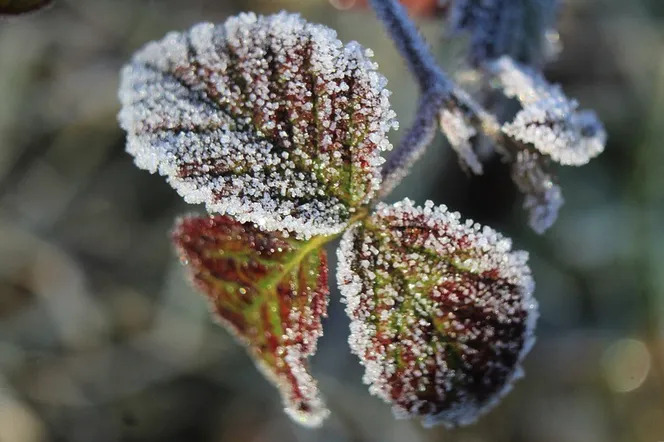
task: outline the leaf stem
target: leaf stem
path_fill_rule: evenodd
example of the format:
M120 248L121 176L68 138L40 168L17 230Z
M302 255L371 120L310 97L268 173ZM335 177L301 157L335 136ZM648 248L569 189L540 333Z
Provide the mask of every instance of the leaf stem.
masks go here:
M418 83L421 96L415 119L411 127L388 159L382 170L383 182L379 197L384 198L408 172L410 168L423 153L433 139L437 125L438 114L443 108L460 111L474 128L493 140L498 145L504 146L509 144L509 140L502 134L500 124L496 118L477 103L451 80L447 74L439 67L427 43L409 17L405 8L396 0L369 0L379 20L381 20Z
M269 287L273 287L295 268L296 268L306 256L322 247L326 244L341 236L346 229L345 228L342 232L332 235L323 236L325 235L314 236L303 244L286 264L282 267L280 272L265 281L262 285L267 288ZM355 215L351 217L348 223L349 226L366 218L369 214L369 210L366 208L360 208Z
M438 113L442 105L442 96L435 94L424 94L420 97L420 101L414 121L402 139L398 147L388 158L381 172L382 176L381 187L378 192L376 198L380 200L388 195L408 173L413 164L419 159L433 139L438 128Z
M410 19L405 8L397 0L369 0L378 18L385 26L402 56L408 64L409 68L415 77L423 92L430 90L440 85L441 72L426 42L422 37L414 24Z

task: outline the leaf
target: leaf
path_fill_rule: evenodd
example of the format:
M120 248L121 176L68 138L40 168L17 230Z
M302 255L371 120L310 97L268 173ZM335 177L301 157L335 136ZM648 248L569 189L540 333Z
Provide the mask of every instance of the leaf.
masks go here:
M448 110L450 109L442 109L439 116L440 126L448 141L453 150L457 153L461 165L464 169L468 169L475 174L483 174L483 167L481 162L474 151L471 141L478 133L466 120L462 112L458 109Z
M488 72L502 89L504 94L508 97L517 99L524 107L536 103L542 99L549 98L559 101L566 101L566 97L559 85L554 85L549 83L538 70L523 64L518 63L508 56L504 56L488 63L486 67Z
M577 166L584 165L604 151L607 136L602 125L595 113L587 110L580 112L576 112L577 104L574 102L545 99L526 107L518 113L512 122L504 125L502 129L504 133L522 142L531 144L540 152L546 155L559 164Z
M564 203L560 187L554 180L553 175L548 171L547 162L541 154L531 150L525 150L517 153L515 160L512 164L512 178L519 189L525 196L523 206L529 213L529 225L535 232L542 234L552 226L556 220L560 209Z
M51 4L53 0L0 0L0 14L7 15L17 15L38 10Z
M492 230L469 221L461 223L457 214L427 202L424 208L417 208L407 199L391 206L379 203L375 213L363 222L355 224L344 234L338 254L339 264L337 277L351 320L350 346L365 366L364 382L370 385L370 391L390 403L397 418L422 417L425 427L441 423L449 426L468 424L492 407L511 387L512 382L521 376L521 361L532 345L537 305L532 296L533 285L525 252L511 251L511 241Z
M280 391L288 415L302 425L314 427L319 426L329 413L320 397L316 383L308 371L307 357L315 353L317 340L322 334L321 318L326 316L329 290L327 283L327 260L325 251L320 246L326 241L319 237L306 242L297 240L276 232L266 233L251 225L240 223L229 217L219 215L210 217L186 217L178 221L173 234L173 241L197 288L207 296L214 316L245 345L259 368Z
M448 7L448 22L452 34L465 33L470 34L470 47L468 53L469 63L475 67L480 67L486 62L506 55L530 65L540 65L558 51L556 44L558 40L554 27L556 17L558 0L441 0L442 4Z
M385 133L397 124L389 105L385 79L375 71L376 65L369 60L370 52L353 43L343 46L332 29L306 22L298 15L282 13L271 16L240 15L218 25L207 23L196 25L185 33L170 33L163 40L145 45L122 71L120 91L121 110L118 121L128 134L127 148L139 167L164 175L172 186L190 203L205 203L209 212L230 215L242 222L253 222L265 230L287 230L304 239L341 232L357 209L372 200L380 182L381 151L392 149Z
M530 144L541 153L548 156L554 161L563 165L579 166L584 165L604 151L607 138L607 134L596 114L588 110L578 111L578 102L567 98L559 86L549 84L538 71L519 64L507 57L503 57L489 65L489 71L501 85L506 96L517 98L523 106L512 121L503 125L502 129L504 133L521 142Z

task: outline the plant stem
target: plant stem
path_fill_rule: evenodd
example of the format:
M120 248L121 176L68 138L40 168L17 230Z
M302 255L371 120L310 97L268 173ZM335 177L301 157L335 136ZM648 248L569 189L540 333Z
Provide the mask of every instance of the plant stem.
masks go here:
M285 264L281 268L280 272L268 279L265 279L261 284L265 287L273 287L297 266L298 266L305 257L311 253L316 251L328 243L341 236L345 231L331 235L321 235L315 236L302 244L302 245L293 257ZM355 223L364 219L369 215L369 211L365 208L360 208L354 216L350 218L348 225L350 226Z
M509 144L501 131L501 125L495 117L484 109L452 81L438 65L426 42L408 15L406 9L396 0L369 0L378 18L384 25L417 81L420 88L421 97L415 119L411 127L388 159L382 170L383 184L378 196L384 198L408 172L410 168L421 155L432 140L437 126L437 116L444 107L451 110L459 110L473 127L491 139L499 146L505 146Z
M382 180L381 187L377 195L377 199L382 199L392 191L407 174L414 163L419 159L433 139L438 127L438 113L442 106L442 97L438 95L431 95L425 94L420 97L420 101L414 121L402 139L399 146L388 158L382 170Z
M378 19L382 21L390 34L402 56L408 64L411 71L416 78L423 93L440 85L440 70L435 59L431 53L427 44L420 34L415 25L410 19L405 8L397 0L371 0L370 2L377 15Z

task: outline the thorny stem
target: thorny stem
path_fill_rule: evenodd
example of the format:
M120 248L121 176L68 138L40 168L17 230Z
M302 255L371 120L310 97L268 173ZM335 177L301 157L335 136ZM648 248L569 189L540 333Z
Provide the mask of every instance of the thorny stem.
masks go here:
M400 53L419 84L421 96L414 123L390 156L382 170L383 184L379 194L381 198L386 196L407 173L412 164L419 158L433 138L437 124L436 120L440 111L445 107L451 110L460 110L474 128L488 137L498 146L503 146L509 149L510 142L501 132L501 125L495 117L484 109L452 81L438 65L427 44L408 15L405 8L396 0L369 0L378 18L382 21Z

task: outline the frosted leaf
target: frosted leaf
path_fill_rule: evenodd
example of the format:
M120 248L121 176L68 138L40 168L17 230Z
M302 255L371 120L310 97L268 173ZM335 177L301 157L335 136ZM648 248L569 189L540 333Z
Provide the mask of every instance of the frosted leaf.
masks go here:
M477 132L465 119L463 114L459 109L447 110L449 109L441 110L439 119L441 128L447 138L450 145L457 154L462 165L468 168L475 174L482 174L483 170L481 162L475 153L472 146L471 139L476 136Z
M354 42L344 46L330 28L305 22L299 15L282 13L271 16L240 15L218 25L198 24L185 33L170 33L160 41L150 43L136 53L130 64L123 69L119 96L122 104L119 121L128 134L127 149L140 167L166 176L171 185L190 203L205 203L210 212L230 215L242 222L252 222L267 230L288 230L305 239L315 235L333 234L342 231L355 210L371 200L380 184L381 152L391 148L385 133L394 126L394 113L390 111L385 79L377 73L366 51Z
M344 235L338 253L339 263L337 277L351 322L350 347L365 366L364 382L370 385L370 391L391 404L396 417L422 417L425 427L441 423L451 426L468 424L495 405L522 373L520 364L532 345L538 305L532 296L534 286L527 263L527 252L511 251L511 241L491 229L469 221L462 222L458 213L449 212L444 206L436 207L429 201L420 209L407 199L394 205L377 204L376 212L363 223L354 224Z
M468 57L470 64L476 67L481 67L483 63L506 55L529 64L539 64L555 52L552 43L558 0L438 0L441 4L448 7L448 22L452 34L468 33L470 37L470 45Z
M531 144L540 152L546 155L559 164L578 166L586 164L593 158L603 152L607 139L605 130L594 112L586 110L578 111L578 103L567 98L558 86L548 84L538 71L516 64L506 56L490 65L489 69L501 84L505 95L516 98L521 102L523 108L512 121L503 125L503 132L521 142Z
M246 345L257 366L281 392L287 414L295 421L303 425L313 427L320 426L329 413L320 396L316 382L308 372L307 358L316 352L317 339L322 335L321 318L326 316L329 291L327 281L327 257L316 238L307 242L289 238L281 233L266 233L249 224L241 224L229 217L218 215L210 217L186 217L178 221L173 234L173 240L179 252L182 262L186 264L195 286L207 296L214 317L241 342Z
M525 195L523 206L529 213L529 224L534 231L541 234L551 227L557 219L558 213L564 202L560 187L553 181L553 177L545 170L545 162L540 154L526 150L518 153L515 161L512 165L512 178L519 188Z
M540 72L532 68L516 62L510 57L504 56L486 64L486 69L491 76L498 82L504 93L507 97L518 99L521 104L525 107L543 100L549 99L563 102L568 100L559 86L551 84L544 78Z
M576 102L547 99L528 106L520 111L512 122L504 125L503 130L506 134L522 142L531 144L540 152L550 156L552 160L563 165L569 165L578 166L586 164L591 159L603 152L606 141L606 134L601 123L593 111L587 111L576 112Z
M0 0L0 15L15 15L22 14L38 10L51 4L53 0Z

